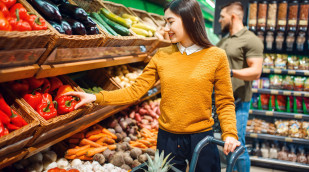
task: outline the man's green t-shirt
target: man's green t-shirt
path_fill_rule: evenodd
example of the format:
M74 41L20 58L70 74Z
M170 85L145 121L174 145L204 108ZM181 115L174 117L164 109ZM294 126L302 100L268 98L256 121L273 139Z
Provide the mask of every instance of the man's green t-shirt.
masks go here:
M225 50L229 60L229 64L231 69L241 69L249 67L246 60L248 58L263 58L263 52L264 46L262 42L254 33L250 31L245 27L235 34L231 36L230 35L222 39L217 45L219 47ZM232 77L232 81L233 89L235 98L241 98L242 101L247 102L251 101L252 93L252 81L246 81Z

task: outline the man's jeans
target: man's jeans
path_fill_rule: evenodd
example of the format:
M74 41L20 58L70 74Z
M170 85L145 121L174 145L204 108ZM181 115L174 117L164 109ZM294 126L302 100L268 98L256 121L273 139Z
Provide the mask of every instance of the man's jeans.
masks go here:
M239 102L235 104L236 106L236 115L237 125L237 129L239 140L244 147L245 145L246 126L247 125L248 115L249 117L250 102ZM238 159L233 169L239 172L249 172L250 170L250 161L248 152L246 147L245 147L245 151Z

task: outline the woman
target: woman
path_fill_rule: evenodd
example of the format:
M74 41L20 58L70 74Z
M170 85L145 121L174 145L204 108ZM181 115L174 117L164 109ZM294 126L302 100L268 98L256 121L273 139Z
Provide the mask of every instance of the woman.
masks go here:
M66 95L80 96L81 100L77 107L90 102L94 102L104 105L128 104L138 100L141 97L160 79L161 83L161 93L162 97L160 106L161 112L159 119L159 129L157 147L160 151L164 150L165 155L172 153L173 159L171 163L177 168L185 171L187 165L185 160L191 160L193 151L198 142L208 135L213 136L212 127L214 121L211 116L212 94L214 87L217 111L223 133L222 137L225 142L224 153L234 152L235 147L241 145L238 141L236 128L235 109L229 70L228 60L224 51L212 45L208 40L202 15L201 10L196 0L174 0L170 2L165 10L166 25L164 29L168 34L173 45L160 49L153 57L145 68L143 72L130 87L114 91L103 91L95 95L84 93L67 93ZM220 163L218 151L216 145L208 145L201 151L195 171L210 171L208 172L220 171Z

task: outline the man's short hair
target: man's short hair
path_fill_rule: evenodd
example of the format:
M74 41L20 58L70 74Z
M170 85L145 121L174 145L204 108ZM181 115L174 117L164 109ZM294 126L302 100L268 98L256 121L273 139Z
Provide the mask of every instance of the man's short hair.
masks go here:
M238 1L233 1L235 2L228 3L228 4L221 7L221 10L225 8L226 8L227 12L231 14L234 13L234 14L239 15L237 16L241 18L239 19L243 19L244 15L244 9L242 3Z

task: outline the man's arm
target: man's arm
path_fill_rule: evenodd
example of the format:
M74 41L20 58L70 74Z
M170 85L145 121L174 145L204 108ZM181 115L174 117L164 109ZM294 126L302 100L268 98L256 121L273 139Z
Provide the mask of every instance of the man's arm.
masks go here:
M247 81L251 81L259 79L262 72L263 57L251 57L250 58L246 58L248 59L246 60L249 67L237 70L235 69L232 70L233 74L233 77L243 80Z

